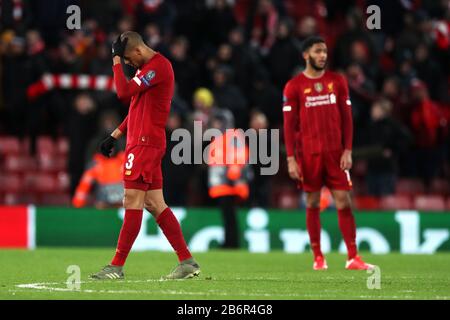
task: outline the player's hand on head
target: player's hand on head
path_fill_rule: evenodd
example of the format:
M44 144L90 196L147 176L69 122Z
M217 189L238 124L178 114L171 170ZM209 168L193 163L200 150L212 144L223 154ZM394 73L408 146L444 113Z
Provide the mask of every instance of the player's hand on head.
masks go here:
M119 35L117 39L113 42L112 47L112 57L118 56L122 58L123 58L125 51L128 39L128 38L121 40L121 36Z
M101 143L100 148L101 153L106 157L110 157L111 152L115 145L116 140L114 137L110 136L106 137Z
M343 170L347 170L351 169L352 165L352 158L351 151L349 150L344 150L340 160L340 168Z

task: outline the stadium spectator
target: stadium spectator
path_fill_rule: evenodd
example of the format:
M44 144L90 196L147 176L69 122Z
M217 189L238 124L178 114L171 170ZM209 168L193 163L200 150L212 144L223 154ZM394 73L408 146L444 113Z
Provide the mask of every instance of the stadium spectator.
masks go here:
M88 165L88 169L83 174L79 184L76 189L74 196L72 200L72 205L77 208L85 207L88 203L89 195L94 186L95 188L94 204L96 208L101 209L112 207L121 207L124 194L122 179L122 174L123 163L125 159L124 152L113 151L110 157L106 157L99 153L95 154L92 160Z
M23 138L28 131L26 125L27 117L26 90L29 80L29 68L27 64L28 60L26 54L25 39L14 34L14 31L8 34L4 34L2 41L4 46L3 51L4 56L3 73L3 99L5 106L7 130L12 134Z
M425 83L429 89L429 94L431 99L438 100L436 99L442 100L446 97L448 89L442 69L439 65L436 60L431 58L428 46L424 43L420 43L415 49L414 69L415 69L417 73L417 77Z
M243 94L238 87L231 82L232 76L232 70L225 66L218 66L213 73L213 80L214 84L212 90L216 103L219 108L231 110L236 121L236 126L240 128L244 127L248 116L247 106L247 102Z
M67 129L70 147L69 149L68 170L71 178L70 185L71 194L74 194L75 190L84 171L86 158L86 147L91 139L95 131L97 119L97 107L96 103L90 95L85 93L75 96L74 104L67 116Z
M233 129L233 115L227 110L217 110L210 120L210 127L221 131L222 135L211 142L208 157L208 174L209 196L216 200L221 209L224 228L224 241L221 248L239 248L239 228L237 218L237 206L238 202L247 200L249 196L249 188L248 184L250 168L248 164L248 149L245 142L245 138L237 131L226 129Z
M365 28L365 24L361 10L354 8L347 14L346 19L347 31L340 35L336 42L336 46L334 50L334 65L338 68L346 68L353 62L359 62L354 60L359 58L358 55L362 49L365 58L372 62L375 55L375 45L369 33ZM374 76L373 74L369 74L370 76ZM369 70L365 70L366 73Z
M234 78L236 85L240 88L242 92L248 92L251 88L251 82L257 72L265 69L261 62L261 60L258 55L245 40L244 31L242 27L237 27L230 31L228 38L229 44L231 45L233 52L232 59L232 63L235 73Z
M276 9L271 0L258 0L256 8L256 13L250 12L252 10L249 10L251 25L251 44L254 48L258 49L260 53L264 56L268 54L271 48L275 41L276 35L276 30L279 17L278 13Z
M448 124L443 111L435 101L431 100L428 94L428 90L425 83L420 80L413 80L411 89L413 94L411 119L410 117L412 131L415 137L414 156L416 163L416 173L423 181L426 186L430 186L431 181L439 172L443 161L444 143L448 135Z
M364 133L366 137L364 146L354 151L355 157L363 158L367 159L368 166L367 179L368 191L370 195L377 196L383 196L395 193L395 185L398 174L398 159L399 155L407 150L412 140L412 136L406 128L391 117L392 103L388 100L382 99L374 102L371 108L371 120Z
M150 23L145 26L144 35L146 43L157 51L160 52L165 55L168 54L169 50L165 43L163 38L164 36L161 32L161 30L157 23Z
M282 97L282 91L278 88L271 82L267 73L262 73L262 69L255 78L252 83L252 88L250 98L250 104L252 108L260 110L273 123L273 127L282 122L282 114L279 108L274 108L273 106L278 104ZM254 116L252 111L250 117Z
M278 88L282 89L284 85L292 76L292 72L299 64L300 48L292 33L293 23L289 20L281 20L278 25L276 41L270 50L267 60L268 68L273 81Z
M250 190L249 205L252 207L261 207L266 208L270 205L269 201L271 192L271 181L270 176L265 175L261 175L261 163L251 164L252 179L250 179ZM250 118L249 128L256 130L256 132L269 128L269 123L268 118L265 114L255 108L251 113ZM270 146L271 141L268 141L266 148L271 151Z
M204 36L204 40L210 44L216 46L226 41L229 33L236 25L236 21L233 13L231 5L225 0L213 0L212 2L213 4L207 10L204 15L203 24Z
M192 61L188 55L189 46L189 42L187 38L183 37L177 37L171 44L169 49L170 53L169 57L171 61L173 68L174 72L177 76L176 79L178 87L178 92L182 98L189 101L195 88L198 86L198 66Z
M296 28L296 36L297 40L301 42L302 41L306 39L307 37L312 36L318 34L318 31L317 22L315 18L310 16L306 16L297 21L298 22Z
M165 182L164 187L164 196L167 203L171 206L184 206L188 205L189 189L188 191L189 183L193 177L192 165L186 164L173 164L171 153L175 145L179 143L178 141L172 141L170 138L173 131L178 129L183 128L183 118L176 112L172 112L170 113L166 129L167 133L167 150L166 154L162 160L162 164L163 178Z
M350 96L352 97L352 106L353 116L355 123L355 129L359 131L367 125L370 117L370 106L375 97L375 83L370 78L366 76L361 66L357 63L351 63L346 70L346 76L350 92ZM354 137L356 145L363 143L359 141L360 137L357 135Z

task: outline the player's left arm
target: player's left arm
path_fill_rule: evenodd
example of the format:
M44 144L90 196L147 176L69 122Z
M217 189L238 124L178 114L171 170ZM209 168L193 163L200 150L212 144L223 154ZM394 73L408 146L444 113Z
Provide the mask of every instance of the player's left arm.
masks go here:
M341 157L340 165L342 170L347 170L351 169L352 165L352 152L353 130L353 124L351 102L349 94L348 84L346 80L343 76L339 76L338 106L341 117L341 127L343 143L344 151Z
M122 135L127 133L128 121L128 114L125 119L123 121L111 135L115 138L117 139L121 137ZM114 133L115 131L115 135Z

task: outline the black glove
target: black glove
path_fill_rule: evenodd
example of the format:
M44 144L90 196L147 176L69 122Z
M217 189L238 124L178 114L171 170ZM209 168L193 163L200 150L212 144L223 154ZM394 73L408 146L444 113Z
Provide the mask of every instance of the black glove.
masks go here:
M114 137L110 136L107 137L107 138L102 141L100 147L101 153L105 156L109 158L114 147L116 142L116 140Z
M123 56L125 52L126 46L128 39L129 38L126 38L122 41L119 34L117 39L113 42L112 47L112 55L113 57L118 56L123 58Z

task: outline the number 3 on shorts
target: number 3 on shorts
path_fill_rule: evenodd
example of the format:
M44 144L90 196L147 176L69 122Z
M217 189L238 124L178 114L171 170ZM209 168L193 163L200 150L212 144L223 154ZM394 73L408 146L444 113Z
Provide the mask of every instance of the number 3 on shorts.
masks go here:
M125 165L125 168L128 170L132 169L133 165L133 162L135 157L133 153L130 153L128 156L128 160Z

